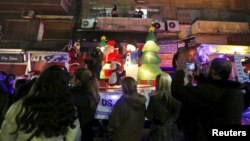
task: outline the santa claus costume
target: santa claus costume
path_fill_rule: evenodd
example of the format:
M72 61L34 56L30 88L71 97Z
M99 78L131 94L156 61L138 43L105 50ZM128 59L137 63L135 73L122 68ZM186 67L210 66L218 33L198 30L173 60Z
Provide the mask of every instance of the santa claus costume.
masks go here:
M119 50L116 46L116 42L113 40L109 40L111 41L108 41L105 48L103 52L103 66L101 74L103 74L103 76L101 76L101 79L108 79L110 77L111 73L110 67L111 63L119 54Z
M70 60L68 62L69 68L69 72L70 74L74 74L76 70L80 65L81 60L80 53L80 43L81 42L77 41L72 45L74 46L69 47L68 52Z

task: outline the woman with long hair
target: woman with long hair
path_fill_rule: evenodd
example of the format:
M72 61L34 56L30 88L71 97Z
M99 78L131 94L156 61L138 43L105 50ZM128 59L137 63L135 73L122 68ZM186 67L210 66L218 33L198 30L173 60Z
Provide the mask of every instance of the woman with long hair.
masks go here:
M94 136L92 128L94 122L94 118L95 112L99 99L98 86L97 79L95 78L90 70L85 68L78 68L75 74L75 86L72 90L72 95L79 114L80 125L82 132L82 141L92 141Z
M80 129L79 121L77 117L77 112L72 101L70 99L70 94L68 86L68 77L67 73L58 66L54 65L47 68L41 75L32 87L28 95L18 101L11 106L5 117L0 134L0 140L3 141L80 141L81 132Z
M150 141L173 141L177 140L177 136L178 131L175 122L178 116L180 105L180 103L172 96L171 91L171 82L172 80L170 75L164 72L162 73L157 75L156 78L156 92L150 98L149 104L146 113L146 117L153 122L152 123L149 138Z

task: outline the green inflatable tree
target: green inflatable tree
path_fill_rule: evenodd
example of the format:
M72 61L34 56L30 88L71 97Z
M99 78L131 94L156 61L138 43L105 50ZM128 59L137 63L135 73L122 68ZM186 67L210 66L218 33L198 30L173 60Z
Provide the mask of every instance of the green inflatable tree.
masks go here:
M161 61L157 53L159 50L160 49L158 45L155 43L156 39L154 32L155 29L152 25L149 29L149 31L148 35L146 39L146 42L142 50L143 53L141 59L141 64L142 64L139 69L138 74L138 80L141 81L146 80L150 81L155 80L156 76L161 73L162 73L162 71L158 65L159 65ZM150 82L149 83L150 85Z
M101 38L101 43L100 41L99 46L102 52L104 52L105 46L106 48L106 43L107 39L106 41L106 36L103 35ZM103 64L100 74L100 79L107 79L105 76L105 66L106 68L105 64L106 65L102 60L102 66Z
M100 46L101 45L102 46L106 46L106 36L103 35L101 38Z
M106 41L106 36L103 35L101 38L101 42L99 44L101 50L103 53L105 46L106 48L106 43L107 39Z

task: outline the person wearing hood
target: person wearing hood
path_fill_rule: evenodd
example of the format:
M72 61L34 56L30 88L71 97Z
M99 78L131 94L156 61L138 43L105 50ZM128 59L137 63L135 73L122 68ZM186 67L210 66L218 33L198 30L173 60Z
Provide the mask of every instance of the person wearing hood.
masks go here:
M140 141L142 136L142 133L144 125L145 114L146 106L145 107L146 98L142 95L139 94L137 90L137 84L134 78L130 77L125 77L122 81L122 88L123 94L120 99L116 102L110 115L109 116L109 123L108 127L113 131L113 141Z
M241 125L241 114L243 111L244 106L243 95L240 89L240 83L233 81L228 80L232 69L232 65L231 62L224 58L215 58L210 62L208 70L207 81L197 86L192 87L185 85L185 72L182 70L178 70L172 82L171 89L173 96L180 100L184 104L192 108L194 115L195 113L196 121L194 127L190 133L186 134L184 133L187 141L207 141L212 134L211 129L220 126L237 125Z

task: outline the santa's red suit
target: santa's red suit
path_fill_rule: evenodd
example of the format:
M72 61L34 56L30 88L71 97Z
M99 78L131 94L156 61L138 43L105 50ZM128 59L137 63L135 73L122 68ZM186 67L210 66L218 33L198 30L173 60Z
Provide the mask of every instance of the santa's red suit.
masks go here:
M115 59L119 54L119 50L120 49L116 48L116 42L113 40L109 40L111 41L108 41L103 52L103 61L104 65L102 66L109 66L111 62L111 61L115 60ZM109 78L111 74L111 69L109 68L105 68L104 70L105 78Z
M68 61L69 67L69 72L70 74L74 74L76 70L79 66L81 61L80 52L80 44L79 42L75 42L73 46L70 48L69 48L68 52L70 60Z
M119 54L119 49L114 46L116 46L116 42L113 40L109 40L111 41L108 41L106 46L104 50L104 54L103 59L104 62L108 62L109 63L116 58Z

